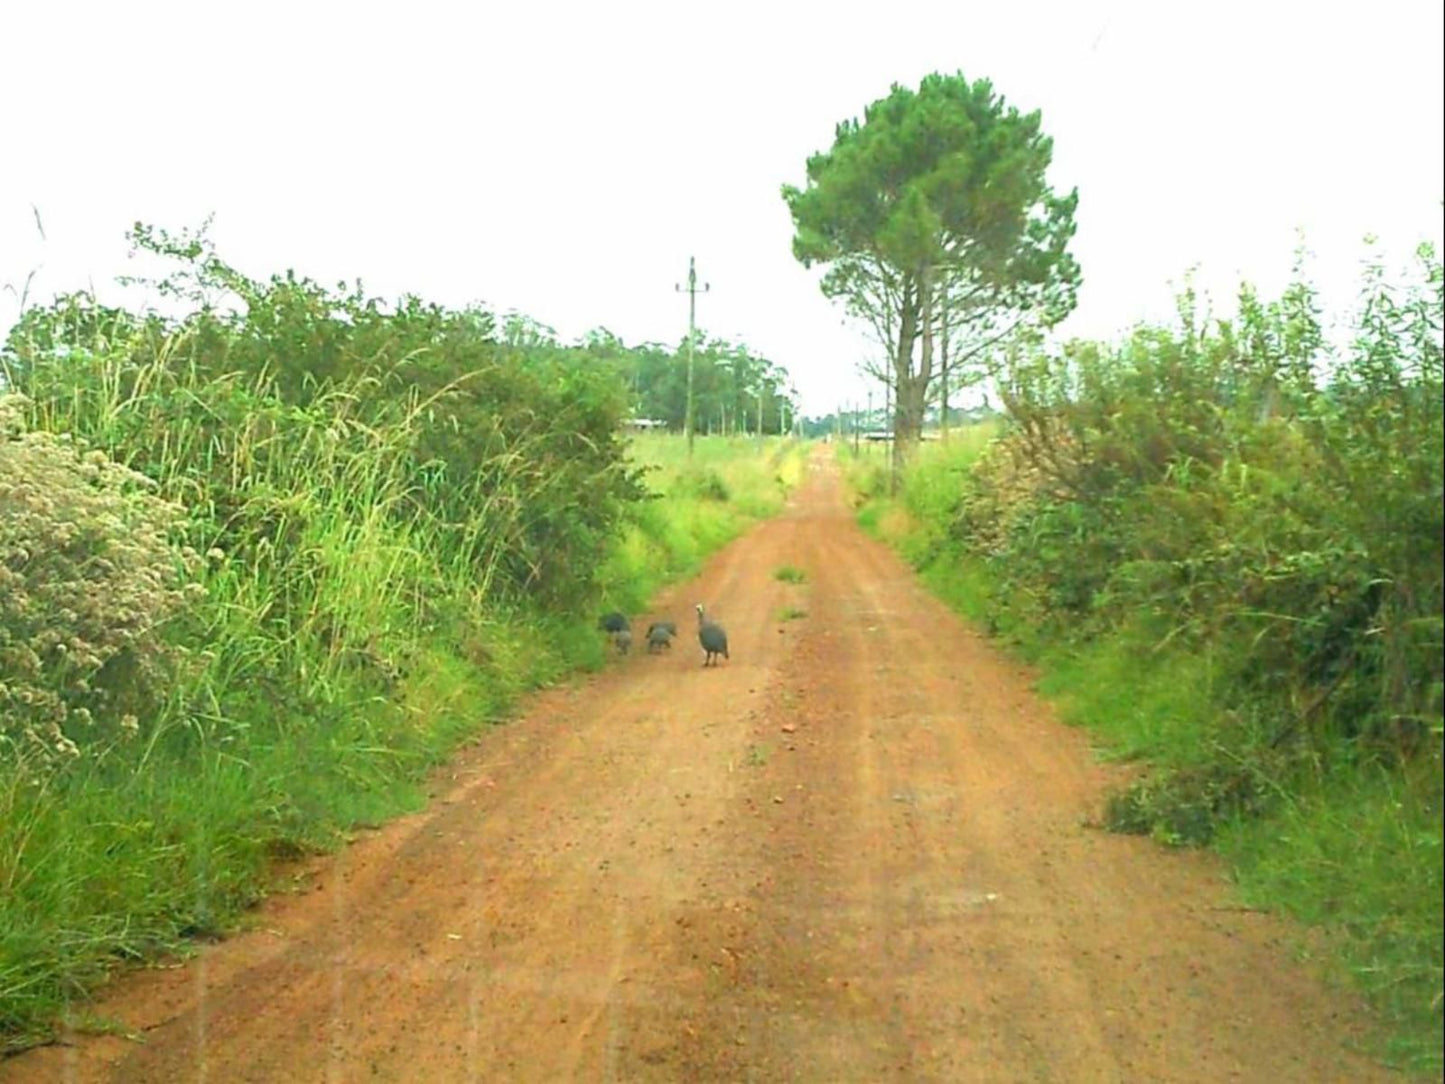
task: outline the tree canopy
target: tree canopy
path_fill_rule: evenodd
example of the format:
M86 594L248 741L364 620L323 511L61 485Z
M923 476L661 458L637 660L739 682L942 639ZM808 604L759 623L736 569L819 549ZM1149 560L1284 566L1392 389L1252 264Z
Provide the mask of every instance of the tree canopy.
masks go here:
M760 419L763 432L776 433L787 428L796 414L796 394L790 386L788 372L744 344L720 338L706 338L700 333L694 345L695 422L700 432L757 433ZM670 428L682 432L686 398L685 339L675 349L649 343L631 349L620 361L631 368L627 376L633 388L636 414L666 422Z
M900 449L917 440L934 384L946 388L960 367L976 363L993 346L1024 325L1051 326L1073 309L1081 272L1066 248L1074 233L1078 191L1056 197L1045 176L1052 159L1053 141L1043 134L1038 111L1022 115L995 92L991 82L935 73L923 79L917 91L894 83L890 94L866 107L863 119L839 123L833 147L807 159L807 186L781 188L795 225L793 254L806 267L827 266L821 289L867 326L889 353L888 379L899 403L894 426ZM956 353L935 359L934 338L939 332Z

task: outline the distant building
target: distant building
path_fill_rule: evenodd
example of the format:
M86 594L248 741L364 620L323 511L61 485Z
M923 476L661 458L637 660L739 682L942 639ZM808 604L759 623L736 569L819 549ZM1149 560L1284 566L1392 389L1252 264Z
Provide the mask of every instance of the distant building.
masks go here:
M642 431L666 429L668 425L664 420L641 418L632 418L624 422L624 428Z

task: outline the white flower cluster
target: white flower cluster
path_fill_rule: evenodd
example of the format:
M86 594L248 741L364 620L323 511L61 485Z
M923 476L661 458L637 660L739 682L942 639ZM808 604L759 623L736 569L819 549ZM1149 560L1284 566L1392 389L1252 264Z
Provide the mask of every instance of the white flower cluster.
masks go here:
M0 754L51 765L80 755L87 740L134 736L142 726L134 711L136 689L163 671L174 653L159 635L160 626L203 590L193 579L200 557L173 542L183 524L183 509L154 495L153 481L68 436L25 430L25 399L12 393L0 393Z

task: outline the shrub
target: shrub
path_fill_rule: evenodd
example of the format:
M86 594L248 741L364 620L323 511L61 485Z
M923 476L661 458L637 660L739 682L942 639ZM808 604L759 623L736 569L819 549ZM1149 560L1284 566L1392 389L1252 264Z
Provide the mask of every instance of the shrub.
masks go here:
M201 588L190 577L199 562L196 553L175 543L183 523L183 509L154 495L154 482L66 435L25 431L22 397L0 394L0 745L11 747L18 756L50 765L102 747L105 740L134 735L153 710L180 652L160 638L160 629Z

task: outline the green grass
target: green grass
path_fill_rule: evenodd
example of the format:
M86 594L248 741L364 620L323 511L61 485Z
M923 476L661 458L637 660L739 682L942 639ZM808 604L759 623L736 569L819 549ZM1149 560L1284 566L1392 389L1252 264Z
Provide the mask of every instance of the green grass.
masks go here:
M923 469L906 471L900 496L921 510L922 506L948 500L954 491L950 488L959 473L967 470L1000 431L999 424L993 420L951 428L946 442L940 435L921 444L916 451L915 466ZM845 481L859 502L888 494L888 471L891 460L891 447L885 442L860 442L856 449L848 440L834 443L835 453L844 471Z
M443 650L427 648L415 660L401 700L254 722L214 745L191 732L174 731L155 744L142 764L134 754L85 763L36 791L12 776L0 801L0 1049L21 1047L48 1037L54 1021L118 965L181 950L191 939L223 934L268 890L267 870L273 857L333 849L352 831L422 807L425 770L443 760L462 740L502 715L528 675L519 667L480 669ZM496 630L495 643L509 638L518 658L530 631L520 626Z
M1442 970L1441 900L1445 894L1440 815L1423 807L1396 773L1356 770L1332 772L1299 788L1267 821L1242 821L1226 827L1216 844L1231 866L1242 896L1249 904L1289 913L1307 925L1324 931L1333 950L1322 961L1338 979L1363 990L1388 1024L1379 1044L1387 1062L1439 1080L1442 1050L1441 996Z
M805 609L795 606L787 606L780 610L777 618L779 622L787 622L804 618L808 615Z
M602 565L603 607L637 613L661 584L695 575L705 559L759 520L776 514L801 479L805 453L799 442L768 437L760 454L752 437L697 436L691 465L687 460L686 443L681 437L649 434L632 438L632 461L646 469L647 485L657 497L635 509L629 524L610 548Z
M1184 767L1207 759L1216 718L1218 691L1214 686L1219 677L1209 657L1177 653L1153 654L1157 639L1141 628L1067 647L1054 646L1042 656L1047 668L1037 687L1041 693L1058 703L1065 720L1087 726L1109 759L1146 759L1165 767Z
M792 584L801 584L806 582L806 575L804 571L794 566L789 565L778 568L774 573L774 578L781 582Z

